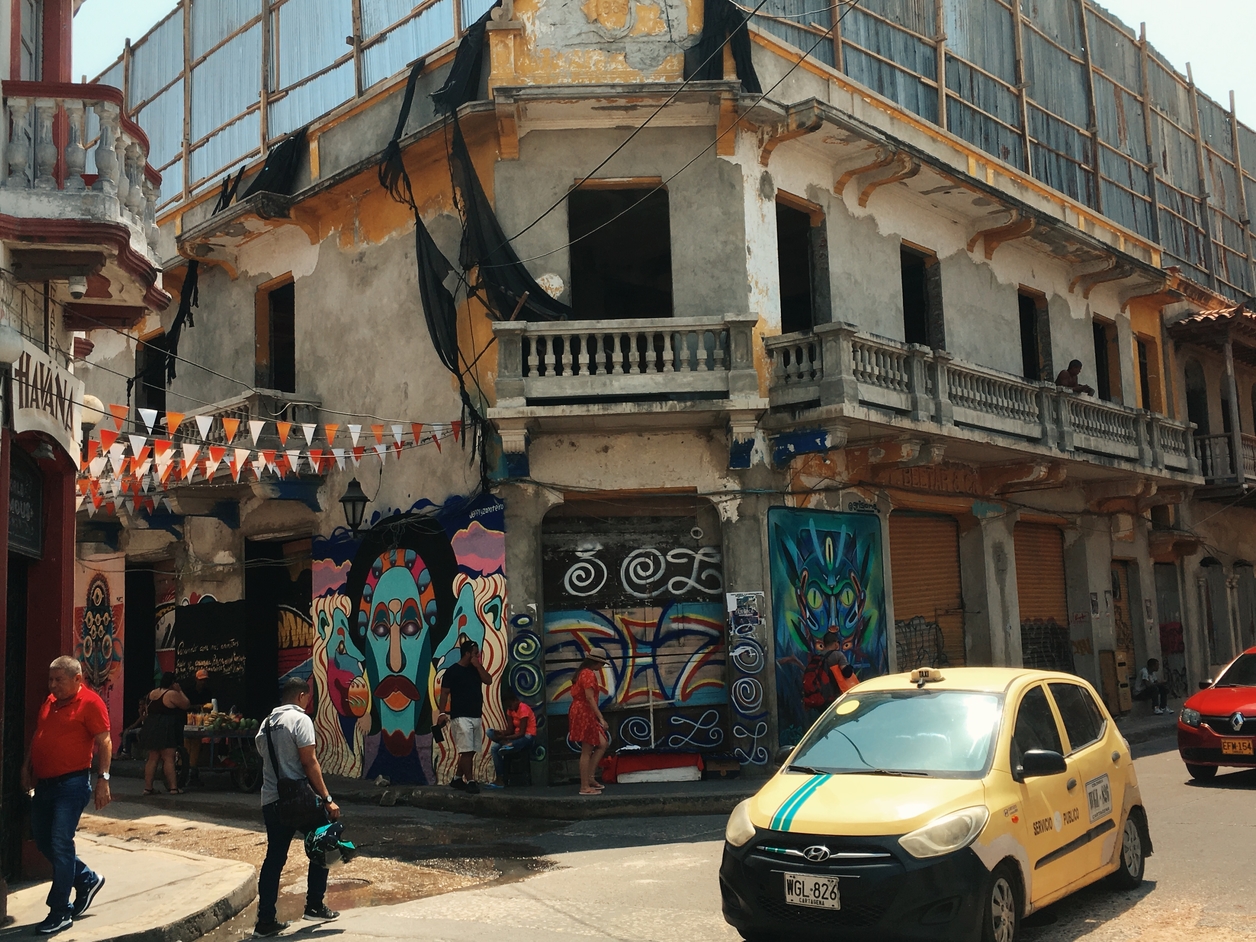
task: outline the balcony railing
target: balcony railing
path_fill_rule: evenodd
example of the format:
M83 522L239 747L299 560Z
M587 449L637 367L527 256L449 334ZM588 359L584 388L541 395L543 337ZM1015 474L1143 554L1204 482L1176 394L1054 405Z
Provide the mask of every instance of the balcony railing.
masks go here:
M499 346L499 372L496 387L498 408L576 401L674 400L679 397L697 399L742 399L758 397L758 377L754 368L752 340L755 315L729 315L719 318L658 318L540 323L500 322L493 327Z
M6 137L3 186L10 199L19 192L37 197L60 193L62 200L76 199L79 204L51 204L37 198L21 215L46 215L55 218L87 218L128 223L143 234L143 241L151 246L156 242L155 209L159 198L161 177L148 163L149 143L141 128L123 114L121 91L107 86L13 81L3 83L3 102ZM89 149L94 160L95 174L87 173Z
M261 389L248 394L219 402L198 410L198 415L215 417L205 440L207 444L216 445L255 448L261 450L280 450L285 446L280 442L275 426L275 422L290 422L296 428L305 423L315 423L319 421L320 400L297 397L293 394L272 390ZM234 440L228 443L223 418L239 420L239 425ZM255 447L250 434L249 421L266 421ZM287 447L293 447L291 437Z
M1218 484L1237 483L1237 476L1232 458L1233 442L1233 434L1223 433L1196 437L1195 445L1202 474L1208 484ZM1243 474L1245 482L1256 482L1256 435L1242 434Z
M1049 383L1037 383L954 359L949 353L859 332L852 324L819 325L813 333L793 333L764 340L773 367L769 401L773 408L813 406L869 406L885 409L942 427L962 426L1044 445L1066 453L1083 452L1120 458L1147 467L1198 474L1190 427L1159 415L1075 394Z

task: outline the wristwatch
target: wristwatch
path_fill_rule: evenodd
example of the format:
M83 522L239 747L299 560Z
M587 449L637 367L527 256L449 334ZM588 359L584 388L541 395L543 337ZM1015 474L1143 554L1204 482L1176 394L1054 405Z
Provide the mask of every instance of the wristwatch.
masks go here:
M332 796L329 794L324 796L323 800L325 804L334 803Z
M98 772L97 775L97 782L102 780L106 782L110 780L110 772Z

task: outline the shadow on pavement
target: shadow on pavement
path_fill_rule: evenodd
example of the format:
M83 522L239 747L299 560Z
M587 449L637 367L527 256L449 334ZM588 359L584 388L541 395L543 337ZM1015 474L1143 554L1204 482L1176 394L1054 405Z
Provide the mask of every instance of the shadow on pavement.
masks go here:
M1218 789L1238 789L1249 790L1256 789L1256 769L1237 769L1228 773L1219 772L1215 778L1210 780L1189 780L1185 783L1192 788Z
M1107 922L1117 919L1154 891L1156 887L1155 881L1145 881L1137 890L1121 891L1110 889L1105 881L1101 880L1033 914L1021 923L1025 938L1037 942L1074 942L1095 932L1096 922Z

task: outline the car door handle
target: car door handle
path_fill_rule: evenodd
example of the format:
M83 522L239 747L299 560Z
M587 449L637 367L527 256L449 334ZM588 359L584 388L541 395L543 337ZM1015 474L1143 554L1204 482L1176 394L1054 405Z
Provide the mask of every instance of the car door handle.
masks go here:
M1076 778L1070 778L1067 782L1067 789L1071 791L1076 788L1078 783Z

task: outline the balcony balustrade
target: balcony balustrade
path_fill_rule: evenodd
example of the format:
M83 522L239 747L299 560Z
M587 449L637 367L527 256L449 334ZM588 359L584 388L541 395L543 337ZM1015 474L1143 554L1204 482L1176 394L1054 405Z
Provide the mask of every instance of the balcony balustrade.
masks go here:
M941 431L956 426L990 432L1004 440L1040 444L1067 454L1086 453L1120 459L1143 467L1199 474L1190 427L1150 412L1075 394L1049 383L1034 382L954 359L948 352L862 333L850 324L819 325L813 332L782 335L764 340L773 367L769 399L772 408L801 408L811 406L864 407L886 410L935 426Z
M275 426L275 422L289 422L296 428L302 424L319 422L321 401L302 397L276 390L258 389L248 394L215 403L196 411L199 416L212 416L217 420L211 426L205 440L207 444L214 445L279 450L285 447L294 447L291 438L287 446L280 442ZM249 431L249 421L266 421L262 434L254 447ZM239 420L240 425L234 440L228 443L223 418Z
M13 81L3 83L4 129L6 133L5 161L0 162L3 178L4 213L27 218L74 219L124 223L136 233L138 243L152 254L156 241L155 209L159 198L161 177L148 163L149 143L142 130L123 113L121 91L104 85ZM94 160L95 174L87 173L89 149Z
M1201 471L1207 485L1237 484L1238 478L1232 457L1234 436L1230 433L1196 436L1195 445ZM1243 433L1241 439L1243 460L1242 465L1244 482L1256 483L1256 436Z

